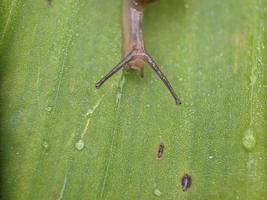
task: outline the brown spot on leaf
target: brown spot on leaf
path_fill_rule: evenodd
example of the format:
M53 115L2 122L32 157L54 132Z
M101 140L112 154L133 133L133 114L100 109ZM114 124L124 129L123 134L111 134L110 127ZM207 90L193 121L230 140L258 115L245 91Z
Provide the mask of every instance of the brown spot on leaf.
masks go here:
M159 145L157 153L157 159L161 159L163 155L164 151L164 144L162 141Z
M191 186L192 182L192 177L190 175L186 174L185 173L181 180L181 183L182 189L184 192L188 190Z
M52 6L52 0L45 0L49 6Z

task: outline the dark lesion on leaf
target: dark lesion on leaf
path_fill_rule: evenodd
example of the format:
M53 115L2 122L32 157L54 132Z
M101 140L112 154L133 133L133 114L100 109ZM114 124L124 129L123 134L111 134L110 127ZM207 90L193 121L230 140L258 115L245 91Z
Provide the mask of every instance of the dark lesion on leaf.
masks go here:
M182 191L186 192L191 186L192 184L192 177L188 174L185 173L181 180L181 185Z
M45 0L48 6L52 6L52 0Z
M163 156L164 151L164 147L165 147L163 142L162 141L159 145L157 153L157 159L161 159Z

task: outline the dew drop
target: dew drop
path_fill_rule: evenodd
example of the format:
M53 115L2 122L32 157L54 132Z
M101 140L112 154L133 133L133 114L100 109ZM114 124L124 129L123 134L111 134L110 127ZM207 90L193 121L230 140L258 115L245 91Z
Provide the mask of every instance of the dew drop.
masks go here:
M92 108L91 110L90 108L86 114L87 116L92 114L93 112Z
M154 195L159 196L157 197L161 196L162 193L161 192L158 188L155 188L154 191Z
M47 142L43 142L42 146L46 149L50 148L49 147L49 144Z
M256 139L255 139L253 131L250 129L248 129L245 133L243 139L242 138L242 143L244 147L247 151L252 151L255 147L256 143Z
M213 159L213 157L214 156L210 155L209 154L208 159Z
M52 106L47 106L45 109L46 111L51 112L52 110Z
M83 150L84 146L84 141L80 139L75 145L75 148L80 151Z

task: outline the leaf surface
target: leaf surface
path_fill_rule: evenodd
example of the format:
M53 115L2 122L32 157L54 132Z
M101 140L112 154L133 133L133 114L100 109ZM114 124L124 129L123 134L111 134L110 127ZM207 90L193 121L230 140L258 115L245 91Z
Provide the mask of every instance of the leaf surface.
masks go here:
M159 1L148 7L145 14L145 30L146 48L164 72L182 100L182 105L177 107L164 85L150 69L146 66L144 79L140 79L139 74L135 72L119 73L110 79L100 90L96 91L94 84L121 59L122 34L121 29L121 1L113 0L63 0L52 1L38 0L1 0L0 5L1 12L0 21L1 107L1 172L2 184L1 195L3 199L115 199L244 199L263 200L267 199L266 164L267 118L266 29L267 0L205 0L201 1L183 0L173 0ZM181 180L186 173L192 177L192 185L186 192L182 191ZM160 143L164 143L163 157L157 160L157 154Z

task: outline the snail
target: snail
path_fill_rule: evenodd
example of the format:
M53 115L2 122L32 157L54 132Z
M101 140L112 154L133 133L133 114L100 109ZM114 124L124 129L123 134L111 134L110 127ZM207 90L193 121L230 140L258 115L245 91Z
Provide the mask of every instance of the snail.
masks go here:
M144 64L147 63L163 82L173 97L177 105L181 104L180 100L166 77L152 58L146 51L145 49L143 31L143 20L145 7L156 0L123 0L123 26L124 48L124 57L115 67L96 83L96 88L99 89L103 83L109 79L113 75L121 69L132 69L139 70L142 78L144 77Z

